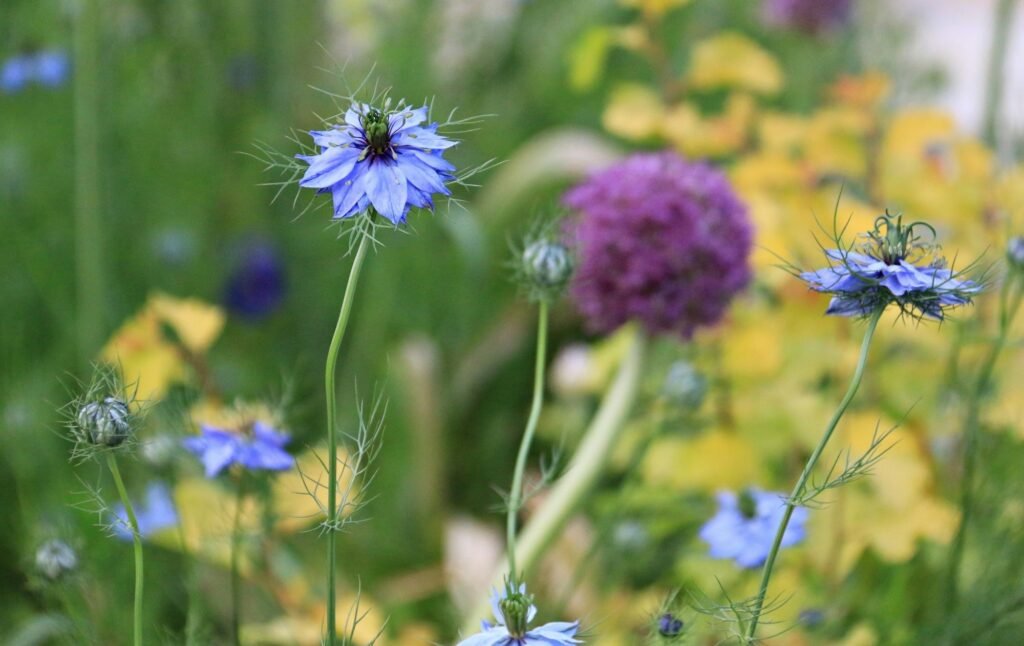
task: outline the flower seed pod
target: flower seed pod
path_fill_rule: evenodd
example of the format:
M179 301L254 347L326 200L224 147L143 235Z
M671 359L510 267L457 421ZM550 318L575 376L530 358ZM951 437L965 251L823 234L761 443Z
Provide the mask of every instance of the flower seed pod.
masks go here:
M1020 271L1024 270L1024 236L1017 236L1010 239L1007 246L1007 259L1012 270Z
M566 246L558 242L544 239L529 243L523 251L521 261L521 271L530 295L539 298L551 298L560 293L571 277L574 269L572 254Z
M667 638L676 638L683 632L684 622L680 619L670 612L666 612L658 618L658 632L660 636Z
M57 539L52 539L45 542L37 549L35 557L35 565L40 574L52 582L58 581L76 569L78 565L78 557L74 550L64 541Z
M686 410L697 410L704 400L708 388L707 379L690 363L686 361L677 361L670 366L662 386L662 394L674 404Z
M131 414L127 403L120 399L113 397L106 397L102 401L90 402L85 404L80 408L76 418L78 432L80 441L99 446L114 447L121 445L128 437L131 431Z

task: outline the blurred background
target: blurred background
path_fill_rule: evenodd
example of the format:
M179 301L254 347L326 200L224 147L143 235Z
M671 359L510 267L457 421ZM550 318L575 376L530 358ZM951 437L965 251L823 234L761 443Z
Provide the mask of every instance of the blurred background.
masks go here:
M357 403L380 392L389 402L385 439L365 518L342 537L344 585L370 612L363 644L385 623L383 644L451 643L488 583L502 547L499 487L507 487L530 397L534 313L508 278L508 247L569 185L631 150L672 148L723 167L750 211L758 235L754 283L723 324L689 343L660 339L628 434L597 490L557 543L535 586L548 615L582 617L597 644L635 644L668 588L747 590L756 577L708 557L696 534L721 487L788 488L850 373L857 336L848 322L822 319L823 302L778 270L768 249L805 266L821 263L811 234L815 215L829 217L840 188L857 230L888 206L936 224L949 251L967 258L1003 248L1024 203L1024 13L1014 0L799 1L711 0L221 0L4 0L0 8L0 320L0 501L9 514L0 527L0 642L59 643L61 607L75 608L99 644L122 644L130 612L129 545L107 535L85 491L102 480L96 465L71 466L60 413L95 359L117 357L155 398L181 411L242 401L280 409L296 455L322 441L322 364L351 260L323 204L288 187L274 200L281 176L264 168L257 141L289 155L349 87L368 77L415 103L432 99L436 115L492 115L448 155L460 168L501 160L433 215L414 215L409 230L388 232L367 265L338 375L341 424L355 424ZM796 626L777 643L914 644L948 624L928 592L954 528L961 396L992 318L992 303L943 326L891 325L875 352L879 365L845 431L850 444L876 426L903 420L901 443L868 483L818 515L807 546L788 558L777 580L795 593L782 613ZM989 622L985 613L1012 603L1024 534L1021 354L1013 344L992 397L979 528L967 556L972 574L960 643L1013 643L1022 625L1012 609ZM164 643L180 643L192 613L210 644L228 635L227 577L213 517L221 515L189 456L142 457L123 466L138 497L155 478L172 484L186 540L174 531L147 549L147 618ZM322 543L284 502L250 556L244 614L246 644L318 643L322 609ZM622 354L622 339L591 336L567 299L553 310L551 388L533 465L556 448L570 454ZM72 542L82 559L68 602L32 575L36 547L51 536ZM188 414L149 419L142 440L190 432ZM664 385L679 361L701 374L699 392ZM694 643L713 643L720 637L699 613L690 613Z

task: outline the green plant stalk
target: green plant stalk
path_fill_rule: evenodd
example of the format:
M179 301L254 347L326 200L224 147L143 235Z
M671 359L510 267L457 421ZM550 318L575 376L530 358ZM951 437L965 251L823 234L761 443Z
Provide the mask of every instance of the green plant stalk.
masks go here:
M1002 105L1006 55L1009 47L1010 32L1013 22L1013 16L1017 0L999 0L993 19L993 36L987 73L985 107L983 119L983 136L989 146L996 148L999 125L999 113Z
M946 591L946 608L951 612L956 607L958 595L958 578L964 550L967 529L973 510L974 473L976 469L978 437L980 432L980 421L981 403L990 387L995 366L1007 342L1010 329L1024 297L1024 286L1019 285L1021 278L1012 273L1004 282L1000 295L998 332L978 373L977 378L969 393L962 436L964 440L963 473L961 483L960 500L961 518L951 548Z
M144 577L142 540L136 516L122 479L116 460L112 452L108 452L106 457L108 467L114 480L118 493L126 512L132 532L134 552L135 580L133 615L133 646L143 646L143 629L142 618Z
M239 478L236 494L236 506L233 524L230 568L231 582L232 617L232 634L235 646L240 646L241 642L240 636L241 618L241 591L239 565L239 560L241 544L241 524L242 510L245 493L245 476L244 471Z
M370 233L363 232L350 272L338 318L327 355L325 373L325 383L328 448L328 471L327 550L327 620L326 624L327 636L326 643L330 646L335 646L337 633L336 614L336 540L338 515L337 504L337 458L338 446L335 416L336 400L335 374L338 354L349 320L359 277L370 241Z
M800 498L813 471L843 415L859 389L868 358L870 345L881 316L884 310L880 309L869 318L861 347L860 353L852 379L844 396L828 424L819 442L806 463L803 470L786 503L785 511L775 534L772 546L765 562L759 588L750 622L745 631L745 643L753 643L776 559L780 550L783 538L796 505L794 501Z
M523 479L528 456L539 420L543 402L546 352L548 332L549 305L547 301L542 299L539 304L538 319L538 329L532 401L528 419L518 453L514 471L512 486L509 493L506 528L507 534L508 577L510 581L516 581L518 574L516 570L516 521L523 502Z
M99 147L98 36L99 24L96 0L82 0L74 29L74 211L76 293L77 310L76 345L80 365L86 367L101 343L103 287L102 266L102 232L99 214Z
M616 441L620 436L639 390L647 342L639 330L599 408L587 430L566 473L555 483L543 504L517 539L514 558L522 574L528 574L537 563L543 552L563 527L598 478ZM477 619L486 613L486 604L481 604L468 617L464 630L471 633L478 629ZM501 563L494 577L494 585L500 586L509 564Z

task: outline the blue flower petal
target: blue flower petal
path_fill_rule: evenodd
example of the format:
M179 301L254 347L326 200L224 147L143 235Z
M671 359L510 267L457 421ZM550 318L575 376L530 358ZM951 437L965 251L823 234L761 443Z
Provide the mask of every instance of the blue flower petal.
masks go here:
M407 182L405 178L399 171L395 162L378 161L371 166L365 176L365 183L366 193L371 203L378 213L393 223L397 224L403 219L408 208L406 201L407 195Z
M321 154L315 157L300 182L300 186L308 188L327 188L345 181L352 173L361 152L353 147L331 147Z

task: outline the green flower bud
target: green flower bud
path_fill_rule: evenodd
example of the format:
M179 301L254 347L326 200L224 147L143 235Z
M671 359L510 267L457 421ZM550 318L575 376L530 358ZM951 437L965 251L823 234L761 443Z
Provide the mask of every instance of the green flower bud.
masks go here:
M499 603L499 607L502 613L510 638L522 638L527 633L532 605L531 598L522 593L517 591L508 593Z
M686 361L677 361L670 366L662 386L662 393L669 400L681 408L691 410L697 410L703 402L708 388L707 379L690 363Z
M56 582L75 570L78 565L78 557L74 550L66 543L58 539L52 539L43 543L36 551L35 560L36 568L42 576L52 582Z
M531 293L543 297L554 296L562 290L572 276L574 265L572 255L566 246L558 242L542 239L531 243L525 248L522 254L521 271Z
M739 510L743 517L747 519L753 519L757 514L757 501L749 490L744 490L739 494L738 501Z
M120 445L129 437L131 430L132 417L127 403L120 399L113 397L107 397L101 401L90 402L85 404L80 408L76 417L78 440L89 444L108 447L115 447Z

